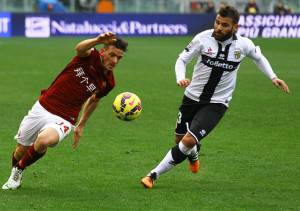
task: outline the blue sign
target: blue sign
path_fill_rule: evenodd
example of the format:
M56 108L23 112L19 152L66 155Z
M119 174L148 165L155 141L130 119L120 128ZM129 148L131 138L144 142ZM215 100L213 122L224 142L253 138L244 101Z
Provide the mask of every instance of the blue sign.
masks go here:
M119 35L134 36L176 36L195 35L200 32L207 29L213 28L215 14L102 14L80 13L17 13L10 15L10 13L0 13L0 37L8 36L42 37L65 36L95 36L104 32L111 31ZM265 14L258 15L241 15L239 23L239 28L238 33L245 37L254 38L258 37L269 38L300 38L300 14L281 15Z
M0 13L0 37L10 37L11 35L11 14L9 13Z
M13 35L16 36L37 37L62 36L94 36L104 32L111 31L119 35L134 36L172 36L195 35L201 31L212 27L214 21L215 15L207 14L181 14L183 15L175 14L73 14L62 13L58 14L33 14L14 14L13 17L14 31Z
M263 15L241 15L239 23L239 28L238 32L243 36L251 38L261 37L266 38L300 38L300 14L280 15L267 14Z

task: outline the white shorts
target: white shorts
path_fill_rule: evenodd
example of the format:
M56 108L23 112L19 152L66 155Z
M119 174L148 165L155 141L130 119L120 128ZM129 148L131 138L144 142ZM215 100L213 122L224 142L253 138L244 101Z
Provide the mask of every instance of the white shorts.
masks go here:
M59 141L63 140L71 131L75 127L70 122L60 117L49 112L37 101L32 108L28 113L23 119L20 125L17 135L15 135L15 138L19 144L21 144L24 146L30 146L34 143L37 138L38 134L42 131L47 128L53 128L58 132L59 136Z

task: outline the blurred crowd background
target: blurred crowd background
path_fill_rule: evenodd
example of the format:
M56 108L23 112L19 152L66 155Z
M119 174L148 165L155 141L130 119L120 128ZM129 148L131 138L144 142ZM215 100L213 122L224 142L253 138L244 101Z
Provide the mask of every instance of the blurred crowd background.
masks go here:
M220 7L227 4L235 6L241 13L256 14L262 13L265 14L279 14L281 15L300 12L300 0L262 0L258 1L252 0L218 0L214 1L208 0L0 0L0 12L54 12L58 13L67 12L115 13L214 13L219 10Z

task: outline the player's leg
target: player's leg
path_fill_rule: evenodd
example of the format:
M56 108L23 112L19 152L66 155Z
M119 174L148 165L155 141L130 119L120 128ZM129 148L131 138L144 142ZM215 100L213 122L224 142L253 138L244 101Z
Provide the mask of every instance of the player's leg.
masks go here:
M188 132L194 136L198 143L212 131L216 126L224 115L227 109L226 105L220 104L207 104L202 107L195 115L190 125L188 125Z
M42 157L45 153L47 149L47 147L52 146L58 143L59 141L59 136L55 129L51 128L46 128L39 134L37 138L35 143L28 148L22 157L22 159L13 167L10 178L8 180L3 186L4 187L1 188L5 190L10 189L14 190L20 187L22 182L23 172L25 168L35 162ZM18 151L21 155L20 151L21 149L23 154L23 147L19 147L17 153Z
M201 109L201 105L197 102L186 97L184 97L182 103L182 104L179 109L179 112L176 124L175 135L176 133L175 139L175 143L178 144L187 132L187 127L191 122L194 116L199 109ZM200 143L198 142L196 146L195 145L188 156L189 166L191 172L196 173L198 172L200 166L200 162L198 158L198 156L200 148Z
M25 146L21 144L18 143L16 148L14 152L12 154L12 167L11 174L8 180L2 187L3 190L13 189L17 189L15 188L19 187L18 182L19 180L21 183L22 175L22 171L17 169L16 166L19 161L23 157L27 150L28 150L29 146Z
M34 163L45 155L46 152L48 147L53 147L55 146L61 141L70 133L72 126L68 121L64 120L54 115L52 116L48 117L48 121L46 125L42 128L38 135L36 140L33 145L29 148L22 159L18 162L17 166L18 168L23 170L27 167Z
M225 106L221 104L207 104L209 105L202 106L195 115L191 123L191 125L187 125L188 132L176 146L171 149L157 167L150 171L148 175L141 180L142 184L147 188L152 188L154 181L162 174L170 170L176 165L180 163L184 160L190 155L192 150L201 139L208 135L211 130L216 126L219 121L223 116L226 110Z
M189 137L187 133L186 122L191 121L198 108L198 103L184 96L179 110L175 132L176 136L175 140L176 144L173 148L170 149L160 163L143 178L141 182L146 188L152 188L154 181L162 174L170 170L177 164L182 162L190 152L190 149L184 145L181 141L182 137Z
M184 136L185 135L177 135L176 133L175 138L175 144L179 144L179 143Z
M17 165L19 161L23 158L29 148L33 143L36 138L39 131L42 126L42 124L40 121L40 117L41 115L39 105L37 102L23 119L20 125L18 132L15 136L15 138L17 142L18 143L16 148L12 155L12 168L10 176L6 183L1 188L5 190L10 189L15 189L19 187L20 185L23 174L23 172L21 169L17 169L16 165Z
M19 169L23 170L27 167L34 163L45 155L48 147L51 147L57 145L60 139L59 136L58 132L53 128L49 127L44 129L39 134L36 140L33 145L29 148L22 159L18 162L17 167Z
M25 146L21 144L18 143L16 148L14 152L12 154L12 167L14 167L22 158L26 152L28 150L29 146Z
M146 177L142 178L142 184L147 188L152 188L155 180L160 176L165 173L172 169L175 166L185 160L190 153L193 147L195 146L196 142L195 138L191 135L192 134L187 133L178 144L171 148L161 162L152 170L150 172Z
M197 173L200 167L200 162L198 158L198 153L200 150L201 145L200 142L203 138L209 134L218 123L223 116L226 111L226 107L224 105L220 104L209 104L202 106L202 107L195 115L190 125L188 125L188 132L194 136L197 143L193 148L189 156L188 155L190 169L192 173Z
M37 102L27 116L23 120L20 126L19 132L15 137L19 144L16 151L15 156L16 154L15 160L22 157L18 163L12 169L11 175L6 183L2 187L2 189L16 189L20 187L23 174L23 170L28 166L35 162L42 157L45 153L48 147L56 145L60 141L64 139L68 135L71 130L71 125L70 123L55 115L51 114L47 111Z
M55 146L68 135L71 129L71 126L69 122L65 121L60 123L49 123L43 127L38 135L36 140L33 145L30 146L23 157L13 169L13 173L16 177L6 183L6 189L16 189L21 186L23 172L26 168L34 163L40 159L44 156L46 152L48 147L53 147Z
M200 166L200 162L198 156L200 149L200 143L197 143L192 149L190 154L188 156L189 164L189 168L192 173L197 173L199 170ZM184 136L185 135L176 135L175 138L175 143L177 144L181 141Z

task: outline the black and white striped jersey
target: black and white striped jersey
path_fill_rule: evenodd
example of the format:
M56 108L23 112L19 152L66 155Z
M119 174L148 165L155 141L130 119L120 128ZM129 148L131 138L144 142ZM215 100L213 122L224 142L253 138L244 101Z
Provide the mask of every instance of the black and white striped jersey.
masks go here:
M186 65L196 56L197 61L194 67L193 74L190 85L186 88L185 93L186 96L196 101L207 103L207 102L214 103L221 103L228 106L232 96L236 83L237 72L241 62L246 56L254 60L254 61L262 72L266 74L271 79L276 77L267 59L262 55L259 47L254 45L252 41L249 39L236 34L231 38L223 42L219 42L212 36L213 30L211 29L197 34L179 56L176 63L175 68L177 82L181 80L185 79Z

